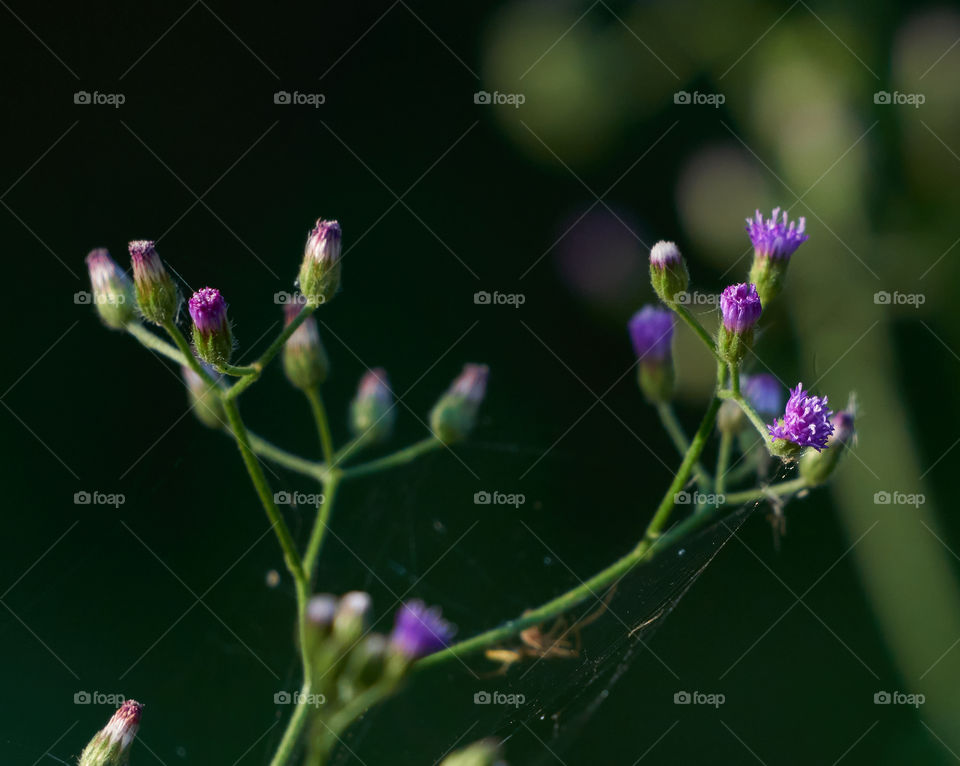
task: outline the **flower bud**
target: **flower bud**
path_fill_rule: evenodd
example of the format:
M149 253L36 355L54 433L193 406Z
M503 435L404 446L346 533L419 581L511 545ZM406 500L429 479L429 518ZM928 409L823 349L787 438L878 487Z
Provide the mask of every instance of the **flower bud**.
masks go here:
M332 299L339 288L340 281L341 230L337 221L328 221L320 219L308 235L303 259L299 274L299 286L302 293L311 305L319 305Z
M337 681L337 689L340 700L347 701L373 685L385 674L388 645L387 639L382 634L372 633L361 640L359 644L351 650L344 668Z
M390 636L390 647L394 653L410 661L433 653L442 649L448 644L456 630L454 626L442 618L442 613L439 607L427 607L422 600L414 600L404 603L396 614L394 628Z
M435 436L445 443L450 444L463 440L469 435L476 423L479 407L484 398L490 369L485 365L475 364L466 364L461 373L454 381L446 393L438 400L430 414L430 423Z
M310 390L323 383L327 378L329 371L329 359L320 338L316 320L313 316L308 316L286 341L283 351L283 366L285 374L292 385L301 390ZM302 309L300 302L285 304L285 324L289 325L298 315Z
M808 451L802 458L799 466L800 474L811 487L824 483L828 477L832 474L849 447L856 440L855 423L856 403L851 395L851 400L846 409L836 413L833 419L834 430L828 439L825 446L830 448L822 452Z
M720 356L730 364L739 365L752 345L755 325L759 319L762 309L755 285L742 283L726 287L721 294L721 304L722 322L718 332L717 349Z
M163 325L175 321L180 303L180 296L173 281L165 269L155 248L153 241L142 240L129 242L129 251L131 258L138 307L144 318L157 325Z
M500 748L497 742L491 738L473 743L467 747L453 752L442 761L440 766L506 766L506 763L502 760Z
M652 247L649 258L651 281L653 287L660 299L669 304L674 304L678 293L686 292L689 282L689 273L684 259L674 242L660 241Z
M827 408L827 397L810 396L808 392L803 391L802 384L798 383L797 387L792 391L786 406L784 416L768 426L768 430L773 442L771 453L785 460L796 459L806 446L818 451L828 447L828 440L834 429L831 419L833 412Z
M747 224L746 228L754 248L754 258L749 277L749 282L755 284L762 304L766 308L781 290L790 257L808 237L805 233L805 218L799 217L799 223L789 222L787 211L782 212L782 221L778 221L781 212L779 207L773 210L771 218L764 220L758 209L754 219L746 219Z
M638 360L638 384L645 397L651 402L666 402L672 397L674 384L674 371L671 346L675 320L672 312L652 305L647 305L635 314L627 324L632 344Z
M204 361L218 368L228 364L233 349L233 341L227 316L227 304L218 289L207 287L194 293L189 300L188 308L193 324L193 341L198 356Z
M86 258L91 284L93 302L101 319L106 326L115 329L122 329L128 323L135 320L135 297L132 282L111 257L106 249L100 248L91 251Z
M393 392L390 387L386 371L382 368L376 368L365 373L361 380L355 397L350 406L350 428L356 438L375 443L388 440L392 434L396 418Z
M217 429L224 427L227 421L226 415L217 388L217 384L211 384L206 381L189 366L183 365L181 370L188 394L188 399L192 412L206 426ZM214 370L208 367L207 371L216 381L221 376Z
M129 760L129 752L138 730L143 706L134 700L126 700L114 714L104 729L97 733L82 752L78 766L126 766Z
M332 629L334 637L340 645L350 646L360 638L369 627L372 610L372 599L368 593L357 591L346 593L340 600L334 617Z

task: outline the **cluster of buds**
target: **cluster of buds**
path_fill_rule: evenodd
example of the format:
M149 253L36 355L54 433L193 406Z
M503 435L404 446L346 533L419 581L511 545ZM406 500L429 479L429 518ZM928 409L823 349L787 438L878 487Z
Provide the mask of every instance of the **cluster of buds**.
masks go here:
M126 700L113 715L105 727L97 733L84 749L80 757L78 766L126 766L129 761L129 753L139 727L143 705L133 700Z

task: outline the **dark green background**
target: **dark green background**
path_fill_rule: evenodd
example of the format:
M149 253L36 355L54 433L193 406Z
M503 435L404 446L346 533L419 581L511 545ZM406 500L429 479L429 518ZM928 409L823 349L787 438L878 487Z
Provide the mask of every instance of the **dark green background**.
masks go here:
M218 286L231 303L241 362L254 358L280 326L274 292L291 289L306 232L317 216L338 218L344 230L344 290L318 317L335 368L325 391L338 441L346 438L345 407L366 366L385 365L403 399L395 445L421 439L429 406L467 360L493 369L481 423L471 443L418 464L344 489L319 575L324 590L368 589L383 613L406 591L439 604L467 637L571 587L630 548L666 485L678 460L634 383L624 322L651 294L643 279L644 242L674 238L687 255L698 289L711 292L745 275L747 262L723 275L747 245L741 221L756 206L790 205L809 186L802 147L827 145L814 180L874 121L871 132L791 213L807 216L810 239L791 265L791 295L771 313L757 353L788 382L817 380L838 407L852 386L862 389L861 463L848 459L840 492L820 491L789 506L788 533L777 551L762 512L751 515L648 643L655 655L626 640L624 625L609 617L586 638L583 660L542 663L529 677L476 681L458 662L417 678L407 692L354 730L338 762L433 764L456 740L500 735L511 763L835 763L949 763L960 749L957 701L943 696L960 671L951 649L955 617L930 600L925 573L954 593L952 454L931 467L957 440L956 250L921 283L918 278L956 239L959 49L952 49L920 83L904 83L898 57L909 22L931 12L889 2L865 12L852 4L468 4L406 3L283 5L176 4L12 5L0 11L4 83L2 235L7 290L1 427L5 454L0 630L3 681L0 751L4 764L71 761L111 709L72 704L77 690L124 694L147 704L133 763L265 764L280 735L273 692L297 687L290 582L268 589L265 574L283 562L231 443L189 416L177 369L102 326L73 296L88 287L82 256L106 245L123 264L128 239L163 236L157 249L189 287ZM316 450L307 407L274 368L242 401L250 428L305 455ZM710 146L732 153L752 187L718 175L697 187L730 214L723 243L690 233L683 209L692 158ZM907 537L883 563L884 574L919 611L883 610L885 590L862 587L877 567L847 553L874 513L887 526L896 513L942 557L936 564ZM613 608L630 626L646 619L691 572L666 564L623 591ZM679 330L681 417L692 431L712 375L703 351ZM925 680L907 671L889 634L891 623L927 642L922 657L946 657ZM559 252L599 274L628 265L604 295L591 297L561 276ZM514 715L502 716L471 704L479 688L522 691L529 702ZM916 43L930 65L948 48L958 16L944 12ZM924 513L871 505L877 489L926 492ZM927 295L921 310L882 311L869 298L879 288ZM728 703L719 710L673 706L678 689L723 692ZM929 91L922 110L873 104L873 91ZM872 705L880 689L926 692L925 709ZM473 493L483 489L526 494L520 510L473 505ZM726 93L722 109L674 105L679 89ZM522 108L473 104L479 89L528 93ZM73 505L78 490L124 493L122 509ZM279 90L325 93L321 109L273 104ZM122 108L74 105L77 90L124 93ZM476 290L524 294L523 308L474 305ZM525 275L547 250L643 154L601 205ZM602 705L582 716L608 682L586 683L593 670L611 673L623 670ZM907 455L918 464L909 484L883 482ZM702 563L726 535L715 530L689 550ZM279 472L274 487L309 492L315 488ZM293 510L288 520L301 541L308 516ZM845 119L858 127L829 149ZM722 681L721 673L764 636Z

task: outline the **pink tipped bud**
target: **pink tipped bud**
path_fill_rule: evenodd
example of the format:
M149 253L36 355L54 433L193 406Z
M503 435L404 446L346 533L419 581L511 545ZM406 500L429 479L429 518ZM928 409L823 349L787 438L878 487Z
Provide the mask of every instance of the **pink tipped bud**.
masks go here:
M472 430L476 422L479 407L484 398L489 374L489 366L476 364L467 364L448 390L438 401L431 412L430 419L431 427L437 438L448 444L465 439Z
M114 260L106 249L100 248L90 252L86 258L91 283L92 301L105 325L114 329L121 329L135 318L135 297L131 281Z
M386 371L382 368L376 368L367 372L360 381L357 392L350 409L350 423L353 434L359 439L372 442L383 442L391 436L396 421L394 399Z
M214 288L206 287L194 293L187 304L193 324L193 339L197 354L204 361L216 367L228 365L233 346L233 341L227 316L227 304L220 292Z
M341 229L337 221L320 219L308 235L299 276L300 290L311 305L318 305L331 300L339 287L340 281Z
M104 729L97 733L86 747L81 755L78 766L126 766L129 760L129 752L139 727L143 705L133 700L127 700L114 714Z
M162 326L175 320L180 300L176 287L163 265L152 241L146 240L139 240L128 243L131 259L138 306L143 316L149 321Z

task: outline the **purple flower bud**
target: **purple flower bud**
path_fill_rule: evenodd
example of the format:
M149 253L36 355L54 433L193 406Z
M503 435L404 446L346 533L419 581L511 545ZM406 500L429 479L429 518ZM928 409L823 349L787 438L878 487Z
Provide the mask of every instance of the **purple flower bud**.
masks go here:
M382 368L376 368L365 373L359 384L356 396L351 404L350 411L350 426L355 437L369 442L381 442L389 439L395 425L396 413L393 394L386 371Z
M423 601L414 600L404 604L396 614L395 625L390 637L390 644L394 651L410 659L416 659L438 651L446 646L455 632L455 627L443 619L440 607L427 608Z
M329 359L320 338L316 320L312 315L307 317L286 341L283 351L283 366L286 375L291 384L302 390L312 389L325 381L329 373ZM299 314L302 309L300 302L292 302L284 305L285 325L289 325Z
M742 283L729 286L723 290L720 300L723 323L729 332L741 334L752 328L757 323L761 313L761 303L755 285Z
M340 284L341 229L337 221L319 219L309 234L299 275L300 290L310 304L316 306L332 299Z
M478 410L485 396L489 370L489 366L477 364L466 364L461 373L454 381L446 393L438 400L430 414L431 427L437 438L448 444L465 439L475 426Z
M785 210L780 221L780 208L775 208L770 219L764 220L758 210L755 219L747 219L747 230L754 247L754 258L748 281L755 284L763 307L768 308L771 302L780 293L790 257L808 237L804 232L805 226L805 218L799 218L799 225L789 221Z
M233 342L227 315L227 304L218 289L205 287L193 294L188 302L188 309L193 322L193 341L199 357L216 368L228 364L232 350Z
M91 284L92 300L103 323L112 329L121 329L135 318L135 297L132 282L118 265L111 257L106 249L100 248L90 252L86 258Z
M754 375L741 377L741 390L744 396L757 412L763 416L772 416L782 411L784 404L784 389L775 376L765 373L761 373Z
M675 318L671 311L652 305L647 305L633 315L628 324L628 329L635 353L640 361L655 362L662 362L670 357Z
M163 325L174 321L180 304L180 298L175 285L163 265L152 241L140 240L128 243L131 259L138 306L142 315L149 321L159 325Z
M666 241L658 241L650 251L650 269L651 283L660 299L669 304L675 302L677 294L681 293L686 291L689 283L689 275L685 261L675 243Z
M818 451L826 447L828 439L835 429L830 419L833 413L827 406L828 402L827 397L810 396L802 390L802 384L798 383L796 389L792 391L786 406L784 416L767 427L773 440L781 440L797 447L812 447ZM775 446L786 447L786 457L795 456L796 450L782 444Z
M78 766L124 766L128 763L130 749L139 727L143 705L133 700L126 700L113 715L105 728L96 734L81 754Z

